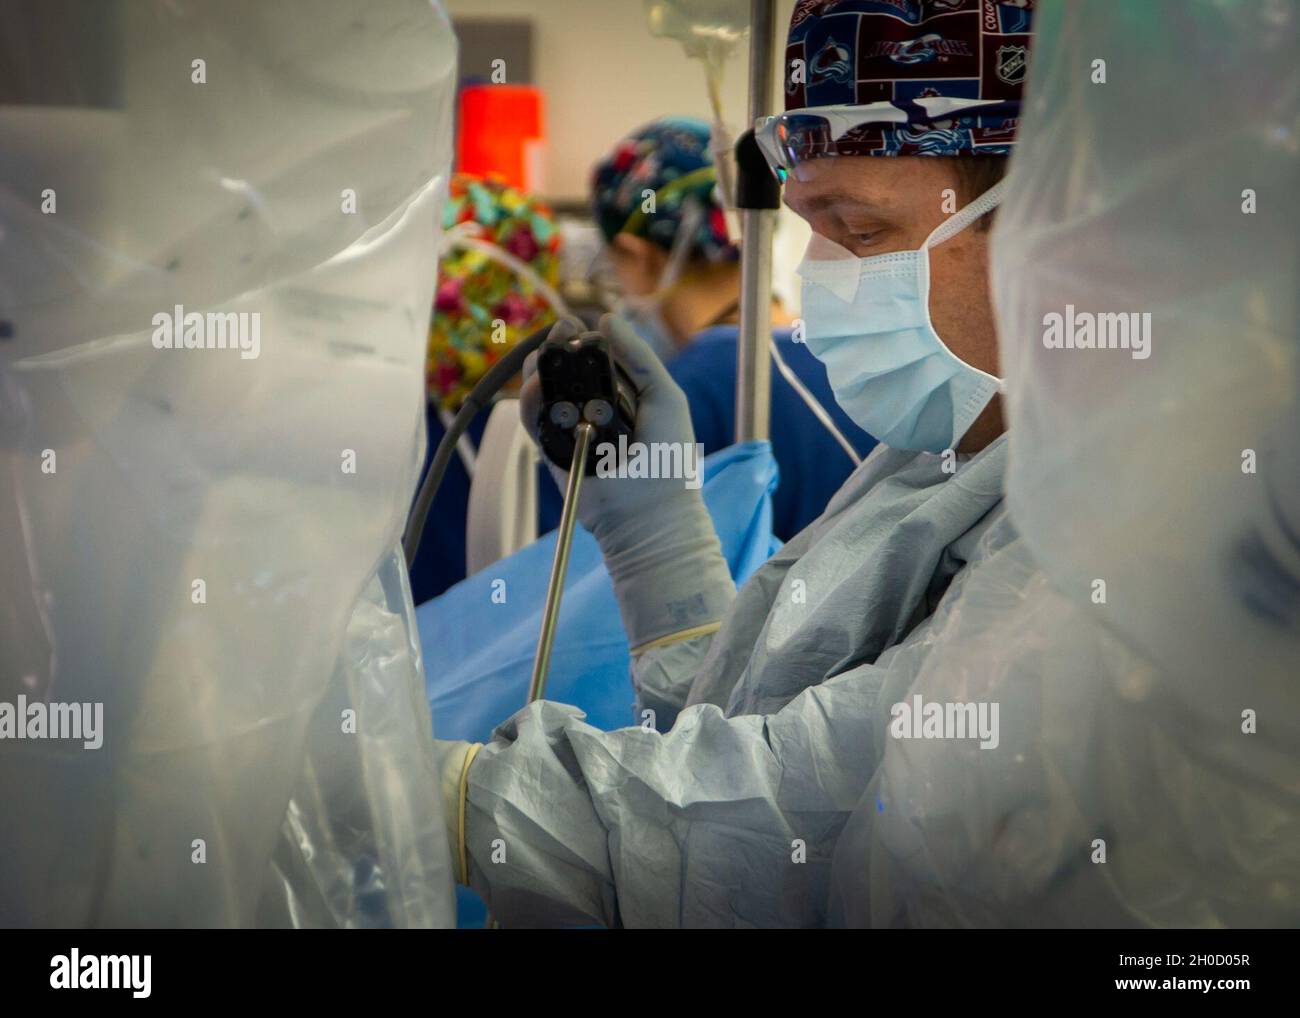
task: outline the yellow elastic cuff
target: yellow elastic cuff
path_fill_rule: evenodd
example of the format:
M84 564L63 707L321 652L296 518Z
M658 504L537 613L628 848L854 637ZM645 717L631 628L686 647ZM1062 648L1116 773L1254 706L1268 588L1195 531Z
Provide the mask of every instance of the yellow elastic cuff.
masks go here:
M470 746L464 758L459 784L458 821L457 825L458 839L459 883L468 886L468 856L466 838L466 809L468 785L468 772L471 764L477 753L482 748L482 743L475 743Z
M638 646L630 651L634 655L638 655L649 650L696 638L700 636L712 634L720 629L721 621L715 621L661 637Z

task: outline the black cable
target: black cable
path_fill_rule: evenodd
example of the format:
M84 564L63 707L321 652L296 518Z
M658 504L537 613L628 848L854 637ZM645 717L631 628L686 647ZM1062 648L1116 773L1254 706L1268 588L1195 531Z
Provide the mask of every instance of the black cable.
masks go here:
M520 372L528 354L540 347L550 332L551 326L546 326L523 339L497 362L471 390L439 444L409 515L403 539L403 548L408 570L414 562L429 511L458 442L467 430L473 419L508 381Z

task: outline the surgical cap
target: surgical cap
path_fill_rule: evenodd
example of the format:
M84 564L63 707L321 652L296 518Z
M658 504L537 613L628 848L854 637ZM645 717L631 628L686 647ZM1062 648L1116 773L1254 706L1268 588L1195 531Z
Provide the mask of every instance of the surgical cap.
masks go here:
M618 143L611 153L594 167L592 175L593 214L607 242L621 232L643 237L670 251L690 198L702 203L704 213L691 248L692 257L716 262L736 259L739 251L730 240L722 209L716 195L708 124L695 118L664 118L648 124ZM645 211L646 191L654 195L653 211Z
M440 260L433 315L430 326L427 374L429 397L451 411L457 409L474 384L522 338L554 321L558 314L531 278L493 259L479 248L452 245ZM539 280L553 287L558 284L560 235L548 207L491 177L483 178L457 173L450 182L450 199L444 213L444 229L489 244L529 267Z
M785 55L785 109L885 102L916 111L916 99L938 97L1019 103L1027 71L1032 35L1032 0L798 0L792 14ZM995 115L965 116L928 124L869 124L855 128L837 142L835 155L1009 155L1019 121L1019 112Z

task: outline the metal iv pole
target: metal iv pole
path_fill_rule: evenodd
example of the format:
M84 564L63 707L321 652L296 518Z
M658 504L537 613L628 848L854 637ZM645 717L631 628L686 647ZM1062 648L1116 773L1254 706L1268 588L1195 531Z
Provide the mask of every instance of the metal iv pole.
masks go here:
M747 163L752 169L758 150L750 130L737 142L738 182L736 199L741 221L741 268L742 276L737 363L736 442L765 439L769 437L771 362L768 349L771 338L771 250L779 197L773 203L771 181L759 182L746 172ZM769 113L773 82L773 56L775 36L775 0L751 0L749 67L749 124Z

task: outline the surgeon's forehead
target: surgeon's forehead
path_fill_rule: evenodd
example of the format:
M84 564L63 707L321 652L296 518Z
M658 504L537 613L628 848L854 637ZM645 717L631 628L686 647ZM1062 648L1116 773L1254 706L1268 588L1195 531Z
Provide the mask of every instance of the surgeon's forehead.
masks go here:
M917 157L836 156L808 161L800 165L784 187L784 200L791 209L802 216L816 215L827 210L842 212L852 209L884 216L903 214L952 183L950 169L936 160Z

